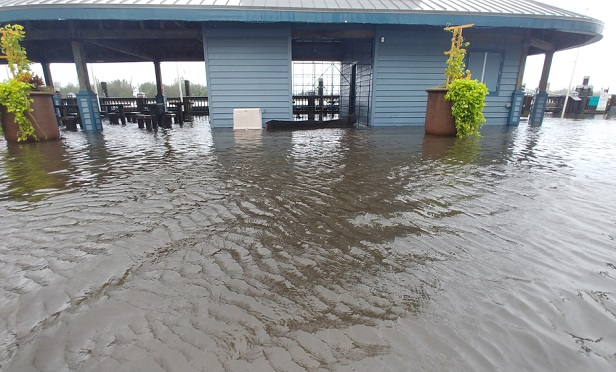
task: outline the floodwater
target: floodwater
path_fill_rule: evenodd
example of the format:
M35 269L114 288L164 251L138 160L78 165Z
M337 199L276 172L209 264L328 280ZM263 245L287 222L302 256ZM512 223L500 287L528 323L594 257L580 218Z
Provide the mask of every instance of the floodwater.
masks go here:
M425 138L421 128L387 128L264 133L210 130L206 121L152 134L133 127L106 126L103 134L64 133L61 141L41 144L1 146L0 159L0 371L311 371L324 370L347 371L614 371L616 365L616 121L595 120L573 121L547 118L542 127L484 127L482 139Z

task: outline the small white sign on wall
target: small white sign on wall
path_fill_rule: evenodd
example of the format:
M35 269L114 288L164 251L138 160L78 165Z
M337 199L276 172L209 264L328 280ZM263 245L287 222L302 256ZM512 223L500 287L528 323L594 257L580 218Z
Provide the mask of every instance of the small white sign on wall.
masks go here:
M262 113L260 108L237 108L233 110L233 130L262 129Z

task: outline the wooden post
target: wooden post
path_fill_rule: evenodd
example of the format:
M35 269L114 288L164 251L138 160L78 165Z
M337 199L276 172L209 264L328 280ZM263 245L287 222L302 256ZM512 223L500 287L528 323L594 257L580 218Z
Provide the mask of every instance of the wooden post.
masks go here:
M522 51L520 59L518 74L517 73L516 90L521 89L527 60L530 46L530 31L528 31L524 39L523 44Z
M321 77L318 81L318 94L319 98L318 103L319 107L318 112L319 110L319 121L323 121L323 108L324 104L323 93L324 93L323 80Z
M314 121L315 117L315 106L316 102L315 97L314 95L310 95L308 98L308 120L310 121Z
M155 71L155 76L157 91L157 97L159 96L163 96L163 86L162 79L161 66L159 61L155 61L154 63Z
M82 43L78 41L72 41L71 44L79 82L80 90L77 94L77 103L83 131L103 131L97 94L92 91L88 75L87 62L84 48Z
M161 67L160 61L154 61L155 73L157 92L156 98L157 108L156 112L157 116L156 121L153 121L153 125L155 129L159 123L161 114L166 111L166 99L164 95L162 78Z
M46 62L41 63L41 67L42 65L44 79L47 86L52 87L54 86L53 80L50 68L50 63Z
M184 83L185 91L185 95L186 97L190 97L191 96L190 91L190 82L189 80L185 80Z
M103 82L105 81L101 82L101 87L104 97L108 98L109 96L107 82Z
M473 27L475 24L465 24L467 25L453 26L445 27L444 30L452 32L451 47L449 51L444 52L444 54L449 55L448 62L449 66L449 61L453 60L455 54L462 49L463 38L462 33L463 29L466 28ZM448 75L446 81L446 87L448 87L452 77Z
M547 87L549 75L550 70L554 53L554 50L547 50L545 56L544 63L541 78L539 84L539 92L536 94L529 118L529 124L534 125L541 125L543 120L548 98Z
M356 84L357 68L357 64L353 64L351 70L351 76L349 94L349 110L348 115L350 116L354 114L355 114L356 108Z
M86 59L85 52L84 48L82 43L78 41L71 41L72 46L73 56L75 63L79 82L80 90L92 91L89 79Z
M543 66L541 78L539 84L539 91L544 93L547 89L548 80L552 62L553 58L554 52L553 50L549 51L546 51L545 55L544 64Z

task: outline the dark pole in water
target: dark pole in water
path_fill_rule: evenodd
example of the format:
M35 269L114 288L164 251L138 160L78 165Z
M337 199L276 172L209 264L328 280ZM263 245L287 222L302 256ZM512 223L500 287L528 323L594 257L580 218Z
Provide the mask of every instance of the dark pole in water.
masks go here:
M576 58L575 58L573 66L573 70L571 76L569 84L563 105L561 113L561 118L564 118L566 112L568 101L570 94L572 83L576 68L579 55L580 48L577 48Z
M155 77L157 92L157 102L162 102L163 92L163 86L162 77L161 66L159 61L155 61L154 63L155 71Z
M102 81L101 83L101 87L104 97L108 98L109 96L107 82Z
M323 94L324 89L323 88L323 80L321 77L318 81L318 91L319 101L318 100L319 107L319 121L323 121L323 107L324 103Z
M53 80L50 68L50 63L44 62L46 63L41 63L41 67L42 65L44 79L47 86L54 86Z
M185 88L185 95L186 97L190 97L191 96L190 89L190 82L189 80L185 80L184 82Z
M348 115L350 116L354 114L355 114L356 104L356 85L357 65L353 64L351 71L351 77L349 93L349 110Z

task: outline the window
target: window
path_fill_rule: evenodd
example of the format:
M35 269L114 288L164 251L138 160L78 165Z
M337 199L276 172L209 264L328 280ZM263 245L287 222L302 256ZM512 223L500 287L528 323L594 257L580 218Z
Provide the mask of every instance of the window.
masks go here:
M498 52L469 52L468 55L467 68L471 73L473 79L476 79L486 84L489 92L493 93L498 91L502 66L502 53Z

